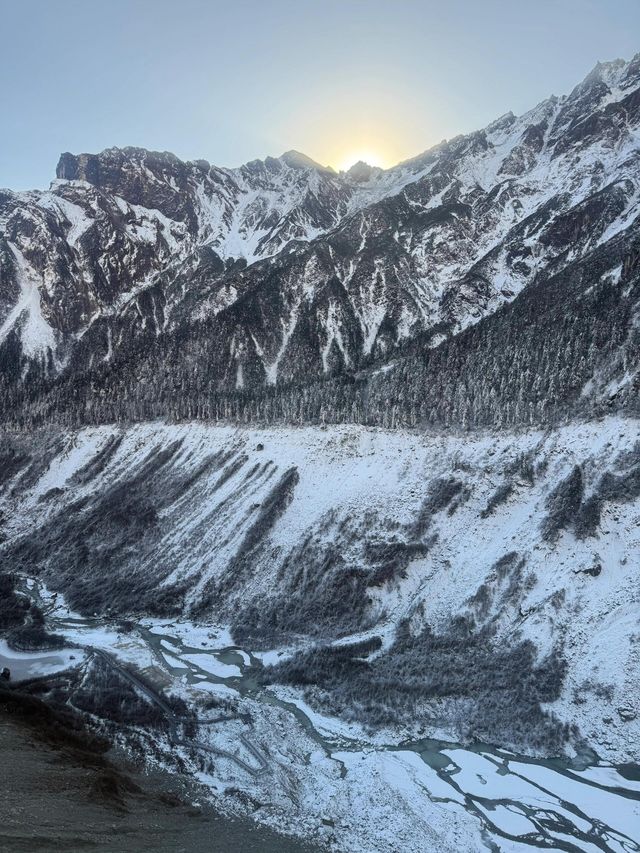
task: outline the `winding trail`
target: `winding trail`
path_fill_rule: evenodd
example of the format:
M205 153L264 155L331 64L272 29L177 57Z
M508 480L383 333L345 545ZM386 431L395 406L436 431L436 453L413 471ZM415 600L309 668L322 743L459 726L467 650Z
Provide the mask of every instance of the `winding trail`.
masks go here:
M237 755L226 750L221 749L199 740L179 736L179 726L188 723L194 723L198 725L211 725L237 717L220 717L208 720L193 719L178 716L162 696L125 667L120 664L114 656L102 650L88 645L86 651L103 661L146 697L151 702L162 710L169 725L169 738L174 745L195 748L204 752L231 760L248 773L255 777L262 775L269 770L269 762L267 756L244 734L239 735L239 739L246 749L258 761L259 767L250 765Z

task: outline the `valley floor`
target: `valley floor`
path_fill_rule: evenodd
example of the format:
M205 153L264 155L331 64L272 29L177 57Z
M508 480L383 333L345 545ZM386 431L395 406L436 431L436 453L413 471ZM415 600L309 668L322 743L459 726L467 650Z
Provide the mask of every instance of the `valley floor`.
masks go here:
M615 767L588 754L569 761L534 760L479 743L471 748L439 740L389 741L389 732L374 734L311 710L294 690L261 690L255 683L256 656L233 645L227 630L183 621L149 620L123 627L97 619L84 619L68 611L59 598L42 591L39 601L48 603L48 624L74 645L74 661L69 661L70 650L59 657L61 672L70 665L83 671L98 647L137 684L140 677L161 704L163 695L180 695L202 720L216 718L216 725L200 724L196 735L180 740L137 727L122 727L117 738L125 749L151 756L151 776L134 775L133 781L144 786L131 793L124 784L100 786L102 772L75 752L53 770L48 768L47 750L4 725L6 766L11 767L14 789L3 801L3 837L18 845L7 849L51 850L54 840L78 849L98 843L117 850L205 850L208 837L221 849L266 850L296 850L295 842L257 835L241 822L226 822L202 805L202 796L232 815L250 803L250 813L259 823L295 834L321 848L368 853L380 851L481 850L520 851L541 846L553 850L640 851L640 767ZM164 768L172 770L180 760L182 775L202 785L195 810L180 790L179 808L163 809ZM71 823L52 806L60 785L83 820ZM34 652L31 675L52 675L52 664ZM269 653L278 659L289 654L284 650ZM123 791L127 807L118 805ZM8 654L0 663L12 663Z

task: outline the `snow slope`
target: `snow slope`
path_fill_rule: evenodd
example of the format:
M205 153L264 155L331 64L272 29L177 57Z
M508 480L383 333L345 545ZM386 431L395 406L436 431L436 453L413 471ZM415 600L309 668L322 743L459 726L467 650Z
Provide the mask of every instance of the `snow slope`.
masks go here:
M576 424L551 432L488 433L477 435L429 435L352 427L248 430L221 426L145 424L127 428L103 427L68 433L30 448L3 499L5 559L64 591L74 606L94 611L191 613L198 619L223 621L257 639L303 648L311 642L382 636L383 651L392 645L399 624L408 619L414 632L426 625L445 634L454 616L470 617L477 630L490 624L496 645L507 648L520 639L533 641L539 660L559 649L568 663L560 694L548 708L562 721L579 726L579 736L602 756L615 761L638 760L640 694L638 690L639 506L633 487L637 473L640 428L636 422L612 417L594 423ZM552 494L580 466L584 506L606 476L628 479L630 495L603 499L599 523L582 539L569 516L551 538L542 535ZM433 502L434 485L455 481L454 498L437 507ZM347 610L342 608L343 584L352 577L364 578ZM452 719L443 727L453 738L457 727ZM391 553L395 562L380 563L379 553ZM520 564L507 578L500 566Z

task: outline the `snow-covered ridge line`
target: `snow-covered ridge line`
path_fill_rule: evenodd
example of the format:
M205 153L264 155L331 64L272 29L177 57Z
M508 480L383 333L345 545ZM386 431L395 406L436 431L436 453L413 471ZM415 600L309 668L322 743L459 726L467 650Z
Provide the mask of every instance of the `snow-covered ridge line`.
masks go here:
M634 371L628 367L637 297L636 243L640 192L640 56L629 62L600 66L566 97L549 99L518 119L509 112L480 131L455 138L394 169L335 174L293 153L228 170L143 149L108 149L100 154L62 155L56 181L47 193L0 194L0 354L7 369L7 419L31 424L53 405L79 422L127 417L227 417L228 405L240 419L261 417L263 398L283 394L274 407L290 420L287 388L313 386L295 417L317 422L333 411L338 419L380 423L362 400L397 398L387 422L471 423L555 422L567 412L591 410L612 401L616 411L633 406ZM479 387L488 371L475 375L472 364L491 361L491 333L458 337L481 322L517 347L519 321L536 301L545 306L536 317L541 341L497 367L502 394L495 398ZM568 369L590 393L581 395L558 375L557 331L576 360ZM523 360L539 381L522 390L509 369ZM368 381L368 368L399 362L407 352L414 363ZM460 384L437 397L418 385L447 386L460 363ZM427 357L422 371L422 351L455 349L460 341L460 358ZM584 318L584 334L575 326L560 329L560 311ZM587 337L596 335L610 342L579 354ZM367 376L367 391L346 387L353 376ZM25 408L20 385L30 375L33 391ZM32 324L19 322L26 317L42 318L36 347ZM318 379L345 386L346 393L316 387ZM30 313L23 311L25 281L30 283ZM452 416L438 401L455 398Z

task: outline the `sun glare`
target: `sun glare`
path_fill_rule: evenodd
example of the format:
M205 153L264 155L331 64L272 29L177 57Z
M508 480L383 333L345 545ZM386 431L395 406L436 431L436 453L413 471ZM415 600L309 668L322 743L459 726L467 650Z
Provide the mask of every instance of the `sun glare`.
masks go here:
M341 171L346 171L356 163L361 161L366 163L371 166L384 167L384 164L381 157L370 150L361 150L356 152L352 152L341 159L338 168Z

